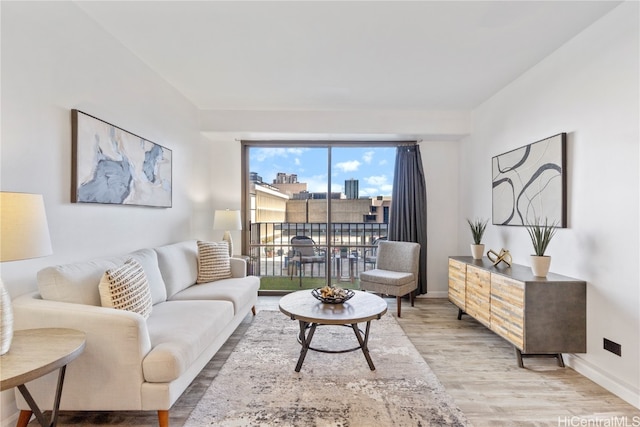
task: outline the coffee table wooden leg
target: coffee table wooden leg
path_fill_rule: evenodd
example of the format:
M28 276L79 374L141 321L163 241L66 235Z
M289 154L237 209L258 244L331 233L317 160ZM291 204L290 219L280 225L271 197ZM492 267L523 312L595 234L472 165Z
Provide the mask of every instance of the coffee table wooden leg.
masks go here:
M300 372L303 363L307 353L317 325L316 323L312 323L309 329L309 333L305 333L309 322L299 321L300 327L300 331L299 338L302 346L299 358L295 370L296 372Z
M368 348L368 341L370 329L371 321L368 321L366 325L365 334L364 339L362 336L359 328L357 323L351 325L357 338L366 360L371 370L375 370L375 367L370 356Z

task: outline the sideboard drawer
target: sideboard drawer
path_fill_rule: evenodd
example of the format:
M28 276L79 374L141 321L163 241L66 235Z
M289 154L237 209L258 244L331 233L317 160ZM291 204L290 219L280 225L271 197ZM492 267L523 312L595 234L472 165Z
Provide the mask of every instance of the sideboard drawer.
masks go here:
M490 328L495 332L510 342L516 347L522 350L524 347L524 284L517 282L513 284L505 283L500 280L495 280L496 276L492 274L491 285L491 324Z
M467 265L466 284L466 312L475 318L486 326L490 327L490 291L491 287L490 280L490 273L471 265Z

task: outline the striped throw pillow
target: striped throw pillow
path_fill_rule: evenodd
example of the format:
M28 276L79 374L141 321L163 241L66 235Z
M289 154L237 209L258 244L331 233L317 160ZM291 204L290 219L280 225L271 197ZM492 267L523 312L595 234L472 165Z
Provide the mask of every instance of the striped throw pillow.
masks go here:
M139 262L133 259L129 259L122 265L106 271L101 280L99 286L99 290L102 306L131 311L140 314L147 320L152 310L152 300L149 283L143 268Z
M197 241L198 251L198 273L196 283L206 283L231 277L231 271L229 251L227 242L209 242Z

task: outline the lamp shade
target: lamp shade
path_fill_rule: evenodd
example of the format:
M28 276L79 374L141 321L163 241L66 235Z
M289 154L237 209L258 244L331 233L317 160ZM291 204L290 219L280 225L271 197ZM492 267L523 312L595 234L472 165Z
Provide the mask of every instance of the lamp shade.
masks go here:
M0 192L0 261L14 261L50 255L52 250L49 232L42 195L25 193Z
M214 219L213 228L216 230L222 230L226 231L235 230L242 230L242 225L240 211L238 210L230 210L216 210L214 214Z

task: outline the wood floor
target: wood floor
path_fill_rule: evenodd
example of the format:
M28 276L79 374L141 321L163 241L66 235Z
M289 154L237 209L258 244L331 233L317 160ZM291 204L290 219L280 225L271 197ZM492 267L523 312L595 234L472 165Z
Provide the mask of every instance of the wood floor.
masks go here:
M525 359L525 369L517 368L513 347L467 315L457 321L457 308L444 299L416 299L415 308L403 303L400 324L460 408L476 427L519 426L640 426L640 411L571 369L558 367L554 359ZM248 316L233 335L176 403L170 411L170 423L172 427L182 425L252 321L252 317ZM156 414L147 412L63 412L58 426L104 425L157 426ZM279 297L259 297L258 310L277 310ZM395 315L395 299L388 298L389 315ZM371 334L375 333L375 322ZM34 420L30 425L37 425Z

